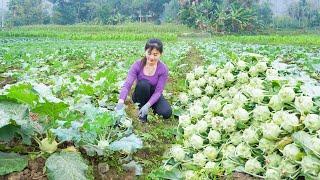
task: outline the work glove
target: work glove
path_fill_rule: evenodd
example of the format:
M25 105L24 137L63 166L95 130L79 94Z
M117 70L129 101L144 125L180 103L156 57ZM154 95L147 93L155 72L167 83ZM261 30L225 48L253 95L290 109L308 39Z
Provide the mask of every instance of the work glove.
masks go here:
M124 103L120 102L118 103L117 104L115 108L116 111L120 111L124 109Z
M151 104L147 103L139 110L139 118L145 118L143 117L147 116L150 105Z

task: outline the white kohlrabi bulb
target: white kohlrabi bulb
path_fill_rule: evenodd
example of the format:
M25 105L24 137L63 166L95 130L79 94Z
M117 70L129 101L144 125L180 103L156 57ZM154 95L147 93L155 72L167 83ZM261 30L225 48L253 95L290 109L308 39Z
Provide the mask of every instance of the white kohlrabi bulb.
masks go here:
M239 108L235 110L233 115L235 120L238 121L242 121L240 122L246 123L249 119L249 114L246 110L242 108Z
M283 159L281 162L279 167L281 172L282 176L287 177L292 177L292 175L296 173L297 169L296 164L294 164L291 162L287 160Z
M205 78L202 77L198 79L197 82L198 87L204 87L206 84L207 83Z
M271 154L270 154L266 156L265 155L265 160L266 166L270 168L270 167L274 168L279 166L281 162L282 158L282 156L281 156L275 152Z
M295 97L295 93L293 89L294 88L288 87L282 87L279 92L278 94L282 102L287 103L291 102Z
M268 66L267 68L267 63L265 62L260 62L262 61L258 62L255 66L258 72L261 72L263 73L267 70Z
M299 148L294 144L289 144L285 146L282 152L284 156L285 157L292 160L299 160L301 157L301 153Z
M223 88L225 84L225 82L223 78L217 78L215 82L215 86L218 88Z
M259 140L259 143L258 148L262 150L264 153L268 153L268 154L273 152L275 150L276 146L275 142L267 139L265 138L263 138Z
M278 138L279 134L281 133L281 129L280 128L277 124L273 123L267 123L263 125L262 124L262 129L263 137L267 139L273 140Z
M191 73L187 73L186 78L189 82L195 80L195 76L194 73L190 72Z
M192 147L196 149L198 149L202 148L203 144L203 138L198 135L194 134L190 137L190 138L189 142Z
M202 167L206 164L207 160L207 159L203 153L201 152L197 152L199 153L193 154L193 162L194 164L199 166Z
M198 84L196 80L193 80L189 82L189 89L192 89L198 87Z
M199 66L195 68L194 71L195 77L200 77L204 74L204 70L203 66Z
M217 79L217 77L214 77L210 76L207 81L208 85L209 85L213 87L215 87L215 83Z
M225 70L230 72L234 70L235 68L233 64L231 63L233 62L227 62L224 66L224 68Z
M170 152L172 156L175 160L180 161L184 160L186 152L185 154L185 152L181 145L175 145L171 148Z
M273 95L270 100L268 104L268 106L272 108L272 109L277 111L281 109L282 109L283 105L283 104L279 96L277 95Z
M237 68L242 71L245 70L246 66L246 62L245 62L241 60L240 59L237 63Z
M196 132L196 128L195 125L191 124L189 125L187 125L184 129L184 137L187 138L191 136Z
M229 97L234 97L239 91L239 89L233 86L234 87L230 87L228 91L229 92L227 92Z
M263 169L260 162L255 158L251 159L249 159L245 164L245 171L252 173L257 174L263 171Z
M295 127L299 126L299 120L296 115L292 114L288 114L287 116L282 123L281 126L283 129L289 132L292 132L293 131Z
M213 73L214 75L217 69L216 65L212 64L210 65L209 65L207 69L208 73L213 75Z
M270 112L268 107L266 106L256 106L254 110L253 111L253 117L255 120L262 121L267 121L265 120L269 119L271 113Z
M219 78L223 78L223 77L226 72L224 69L218 69L216 73L216 76Z
M243 72L242 72L238 74L237 78L238 82L243 83L241 84L249 82L249 77L247 73Z
M205 93L208 95L212 95L214 92L214 88L212 87L213 86L207 85L205 89Z
M237 92L233 98L233 104L237 107L243 107L244 104L247 103L248 100L247 97L240 92L238 92L238 94Z
M307 96L299 96L301 97L296 97L295 100L294 104L295 104L296 109L303 114L306 113L310 112L313 107L313 102L311 97Z
M189 99L187 94L183 92L179 94L179 99L182 104L186 105L188 103L188 99Z
M209 97L205 95L206 96L203 96L201 97L201 101L203 105L207 105L209 103L210 99Z
M222 106L220 102L216 100L212 99L212 101L211 99L208 105L208 111L215 113L217 113L221 111Z
M223 107L222 112L223 116L226 117L232 117L233 113L235 109L235 106L232 104L227 104Z
M312 131L316 131L320 129L320 116L316 114L308 114L305 118L303 122L303 123L308 129Z
M254 88L262 89L264 87L263 84L263 80L261 80L261 79L257 77L254 77L250 79L250 81L249 85Z
M192 92L195 97L200 97L202 94L202 92L200 88L194 87L196 88L193 88Z
M224 146L226 147L222 149L222 153L224 157L231 158L235 157L235 155L236 147L234 145L230 144L226 146Z
M207 172L210 172L218 167L218 165L214 162L211 161L207 162L204 168Z
M238 144L235 150L235 155L238 157L245 158L247 159L251 157L251 150L250 146L249 146L244 143L240 143L239 146Z
M275 169L267 169L265 174L265 178L268 180L281 180L281 174L279 170Z
M195 103L193 107L192 105L189 109L189 112L191 117L198 118L202 116L203 114L203 109L201 105L196 104Z
M218 130L221 126L221 124L224 120L224 118L220 116L215 116L217 117L213 117L211 120L211 123L212 129L217 129Z
M206 121L205 120L201 120L196 123L196 128L199 133L201 133L206 132L206 131L208 127L208 125Z
M263 90L254 88L249 90L251 90L249 93L251 97L251 100L256 103L261 103L264 98L264 95Z
M320 160L317 158L311 155L308 155L303 157L301 163L301 167L302 173L307 174L309 174L313 176L317 176L320 177L318 176L320 169Z
M209 133L208 134L208 138L210 143L219 143L221 140L221 134L216 130L211 129Z
M256 130L254 128L250 127L246 129L243 132L242 137L243 141L247 143L248 144L253 144L258 142L259 137Z
M204 150L203 152L206 157L210 160L215 160L218 154L218 151L215 147L211 146L207 146Z
M228 72L226 73L225 73L223 77L226 82L233 82L235 79L234 75L232 73Z
M236 127L236 121L232 118L228 118L223 121L221 123L222 128L227 132L231 132L235 131Z
M278 71L274 69L268 69L266 72L266 79L270 81L273 80L279 79L278 75Z
M282 111L283 110L279 111L278 110L275 114L274 112L272 119L275 124L280 125L281 125L284 120L285 119L286 119L289 114L287 111Z
M230 143L232 143L234 145L238 145L243 142L242 139L242 133L239 131L237 131L233 133L230 135Z
M259 72L255 66L251 66L253 67L250 67L249 72L250 76L253 77L257 76Z
M184 115L180 115L179 118L179 123L182 127L186 127L186 126L191 124L191 119L189 115L187 114L182 114Z
M183 173L185 180L191 180L198 179L198 178L197 174L193 171L192 170L188 170Z

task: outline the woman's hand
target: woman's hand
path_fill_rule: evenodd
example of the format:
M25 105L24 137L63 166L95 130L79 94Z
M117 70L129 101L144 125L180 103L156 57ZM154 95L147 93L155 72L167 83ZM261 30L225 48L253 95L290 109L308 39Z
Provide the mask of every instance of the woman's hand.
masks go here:
M120 98L117 104L115 109L116 111L120 111L120 110L124 109L124 101L121 99Z
M147 103L139 110L139 117L141 118L145 117L148 113L148 108L149 110L150 105L151 104Z

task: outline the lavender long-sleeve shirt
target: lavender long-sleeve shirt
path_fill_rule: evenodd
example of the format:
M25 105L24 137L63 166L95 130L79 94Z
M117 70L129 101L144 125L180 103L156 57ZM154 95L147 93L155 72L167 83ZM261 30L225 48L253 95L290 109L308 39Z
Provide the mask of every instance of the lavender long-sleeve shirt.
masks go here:
M148 76L143 73L143 67L142 62L141 60L137 60L131 67L128 74L125 82L121 90L120 95L120 99L121 99L125 100L135 80L140 80L144 79L149 81L148 82L153 86L155 86L155 90L148 102L149 102L151 106L156 102L157 102L160 97L162 93L168 78L168 69L166 65L159 60L157 66L155 73L153 76Z

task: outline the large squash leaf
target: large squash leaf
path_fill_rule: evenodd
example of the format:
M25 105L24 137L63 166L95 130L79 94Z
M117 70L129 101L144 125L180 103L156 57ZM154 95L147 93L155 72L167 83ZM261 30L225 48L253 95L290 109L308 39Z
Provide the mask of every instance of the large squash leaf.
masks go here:
M0 175L3 175L8 174L15 171L21 171L27 166L28 162L27 158L24 156L20 156L19 154L13 153L6 153L0 152Z
M111 151L120 151L124 152L128 154L131 154L137 151L137 149L138 149L142 148L143 144L142 140L135 135L136 134L131 134L130 136L121 138L120 140L112 142L109 147Z
M34 110L32 111L40 114L49 116L55 119L58 119L61 112L62 112L68 109L68 105L62 102L56 103L46 101L45 103L39 104L38 104L36 108L32 109Z
M38 96L30 84L19 84L17 85L13 85L7 92L9 93L6 95L9 99L10 98L17 100L18 102L25 103L31 106L32 107L34 107L37 102L39 101L39 97Z
M84 180L88 179L87 174L88 169L88 165L85 163L80 154L71 152L62 152L60 153L56 153L50 156L47 160L45 164L46 165L47 175L49 179L60 180Z
M10 122L10 120L14 120L17 124L21 125L21 121L28 115L28 110L27 106L23 105L8 101L0 101L0 128L9 124Z

